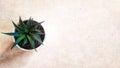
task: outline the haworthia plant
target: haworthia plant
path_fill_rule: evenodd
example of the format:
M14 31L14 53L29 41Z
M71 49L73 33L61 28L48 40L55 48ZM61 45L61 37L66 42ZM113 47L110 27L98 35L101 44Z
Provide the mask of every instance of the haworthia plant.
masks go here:
M20 16L19 19L19 25L16 25L12 20L12 22L14 26L16 31L15 32L7 33L2 33L4 34L16 37L17 38L11 48L11 49L15 47L17 44L21 42L22 44L20 45L24 45L23 46L28 43L30 44L32 48L36 50L35 45L35 41L34 43L35 40L39 42L37 43L43 44L42 39L41 41L40 35L41 35L45 34L39 29L38 30L38 26L43 22L38 23L34 23L32 18L30 17L27 23L24 23L24 20L23 22Z

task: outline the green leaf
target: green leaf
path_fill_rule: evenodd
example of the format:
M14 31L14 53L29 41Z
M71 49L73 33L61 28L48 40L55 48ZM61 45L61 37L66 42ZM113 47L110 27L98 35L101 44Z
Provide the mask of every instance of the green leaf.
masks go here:
M39 35L33 35L33 38L41 44L43 45L43 43Z
M12 45L11 49L18 44L21 40L25 38L25 35L21 35L21 36L17 38L17 41L16 39L13 45Z
M22 20L20 16L19 17L19 22L22 23Z
M16 33L2 33L4 34L12 36L20 36L20 33L18 32L14 32Z
M21 31L25 29L19 26L17 26L12 20L12 22L14 26L18 31L23 32Z
M33 30L37 32L43 32L41 30L37 29Z
M34 34L44 35L46 33L34 31L31 33Z
M31 29L32 23L33 22L31 18L32 17L30 17L27 23L25 28L30 29Z
M33 23L31 26L32 29L37 29L40 24L41 23Z
M40 23L38 23L34 26L35 28L36 29L39 27Z
M22 45L25 45L27 43L27 39L25 38L23 41Z
M27 23L29 26L32 25L33 19L30 17Z
M44 22L43 20L42 22L36 23L34 24L36 29L38 28L40 24Z
M25 26L25 25L22 20L20 16L19 18L19 22L22 28L23 27Z
M28 34L27 36L28 40L31 45L34 50L35 48L35 52L36 50L34 41Z

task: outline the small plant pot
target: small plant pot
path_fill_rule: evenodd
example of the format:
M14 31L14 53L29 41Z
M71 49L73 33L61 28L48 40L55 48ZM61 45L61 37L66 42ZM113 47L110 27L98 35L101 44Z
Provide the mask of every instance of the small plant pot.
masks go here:
M22 41L18 43L17 47L22 50L26 51L30 51L34 49L33 48L30 44L31 43L24 44L26 45L21 45L23 41L22 39ZM43 35L39 35L39 36L41 39L43 43L45 37L45 32L43 27L40 23L37 29L41 30L42 32L43 33L44 33ZM39 43L37 42L39 41L34 40L35 46L35 48L37 48L42 45ZM28 21L29 20L26 20L22 21L26 24ZM15 37L13 37L14 41L19 37L17 37L13 36ZM33 23L39 23L37 22L33 20ZM16 29L13 30L16 31ZM19 25L19 24L18 23L18 25Z

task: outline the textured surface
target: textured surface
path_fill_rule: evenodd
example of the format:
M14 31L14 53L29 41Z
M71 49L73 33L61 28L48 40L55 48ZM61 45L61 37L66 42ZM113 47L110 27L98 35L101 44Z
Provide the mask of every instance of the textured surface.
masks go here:
M120 7L120 1L118 0L33 0L0 0L0 32L4 31L8 32L13 30L13 27L11 23L11 19L17 22L18 20L18 16L20 16L24 19L26 19L30 17L30 16L34 18L34 20L41 21L45 21L45 23L43 23L46 33L46 37L44 42L44 46L39 47L38 52L25 52L21 51L16 48L14 50L6 51L6 50L11 43L12 45L11 37L10 37L0 34L0 54L2 58L0 60L0 68L120 68L120 35Z

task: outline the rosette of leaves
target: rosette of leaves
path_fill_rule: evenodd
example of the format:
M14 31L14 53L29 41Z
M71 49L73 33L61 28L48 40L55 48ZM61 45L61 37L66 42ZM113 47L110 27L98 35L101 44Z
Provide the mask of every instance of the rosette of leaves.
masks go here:
M23 22L20 16L19 19L19 24L17 25L12 21L13 24L15 28L15 32L6 33L2 33L4 34L12 36L14 36L15 39L16 37L15 41L11 47L11 49L15 47L18 43L21 43L22 46L26 46L24 45L26 44L30 43L29 44L32 48L36 50L35 43L36 40L39 44L43 44L43 39L42 41L40 35L44 35L44 34L39 28L38 30L39 25L43 22L38 23L34 23L33 18L32 20L31 16L27 22L26 24L24 21Z

